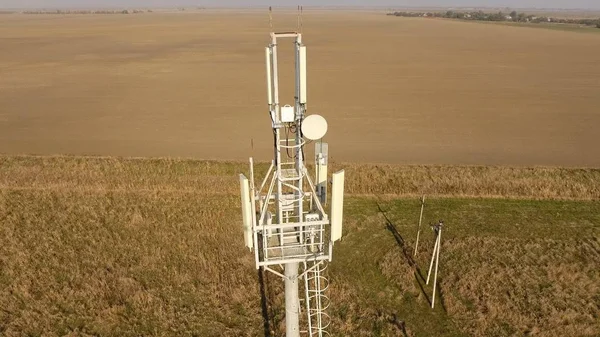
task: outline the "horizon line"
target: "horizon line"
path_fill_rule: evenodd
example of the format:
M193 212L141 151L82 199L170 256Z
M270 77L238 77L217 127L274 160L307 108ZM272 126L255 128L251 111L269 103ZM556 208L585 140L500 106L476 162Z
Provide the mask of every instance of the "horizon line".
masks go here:
M596 11L600 12L600 7L596 8L581 8L547 7L519 7L497 6L398 6L376 5L310 5L308 6L301 6L305 9L317 8L322 9L389 9L410 9L437 10L460 9L500 9L523 10L551 10L555 11L559 10L564 11ZM132 8L155 9L177 9L184 8L207 9L251 9L268 8L269 6L259 5L235 6L220 6L210 5L202 6L198 5L176 6L151 6L59 6L37 7L4 7L0 6L1 10L37 10L60 9L123 9ZM277 8L286 9L295 9L299 6L294 5L284 6L270 6L277 9Z

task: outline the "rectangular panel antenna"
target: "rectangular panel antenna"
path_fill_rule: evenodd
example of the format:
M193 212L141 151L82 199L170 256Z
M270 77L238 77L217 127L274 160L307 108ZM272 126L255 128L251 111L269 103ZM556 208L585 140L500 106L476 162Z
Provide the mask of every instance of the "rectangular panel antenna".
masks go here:
M303 104L307 103L307 67L306 63L307 59L306 47L301 45L298 49L299 57L299 81L300 86L299 90L300 92L299 103Z
M266 64L267 84L268 104L271 105L273 104L273 94L272 89L273 91L272 74L271 75L272 67L272 54L270 46L265 48L266 58Z
M333 174L332 190L331 213L331 240L335 242L336 241L341 239L342 235L343 202L344 196L344 181L345 171L341 170Z
M249 182L247 178L242 174L240 174L241 198L241 205L243 221L244 233L244 240L246 248L253 249L253 235L252 212L250 198L249 186Z

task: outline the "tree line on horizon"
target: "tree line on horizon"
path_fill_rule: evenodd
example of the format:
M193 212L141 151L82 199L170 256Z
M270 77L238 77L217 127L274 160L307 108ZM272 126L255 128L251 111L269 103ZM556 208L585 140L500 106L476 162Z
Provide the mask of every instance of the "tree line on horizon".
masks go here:
M72 10L58 9L56 10L28 10L20 12L23 14L139 14L147 12L152 12L152 10L129 9L109 10Z
M480 21L512 22L535 23L549 23L570 24L574 24L600 27L600 19L594 19L560 18L544 16L540 16L523 13L518 13L516 10L509 13L504 13L500 11L496 13L488 13L480 10L467 12L449 10L445 12L395 12L389 13L387 15L403 17L422 17L443 18L467 20Z

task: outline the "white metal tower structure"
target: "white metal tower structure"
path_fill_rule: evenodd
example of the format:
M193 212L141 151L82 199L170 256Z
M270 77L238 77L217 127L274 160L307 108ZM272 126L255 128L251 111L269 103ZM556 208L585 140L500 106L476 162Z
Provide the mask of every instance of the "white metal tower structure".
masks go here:
M332 260L333 243L341 238L342 230L344 170L332 174L331 217L326 213L324 206L326 199L328 145L321 141L327 130L327 124L323 117L316 115L307 116L307 87L306 50L300 32L270 33L271 42L265 50L267 81L267 98L274 141L274 158L262 183L255 188L253 161L250 157L250 179L240 173L241 194L245 245L255 253L256 267L265 269L283 278L285 282L286 337L298 337L302 332L310 336L328 336L326 329L330 322L325 310L330 303L325 293L329 283L323 273L327 262ZM280 105L279 97L278 42L292 39L295 53L295 90L294 105ZM316 141L315 152L315 179L311 178L306 165L304 146L311 141ZM301 315L305 317L306 327L300 328ZM303 304L298 293L303 288Z

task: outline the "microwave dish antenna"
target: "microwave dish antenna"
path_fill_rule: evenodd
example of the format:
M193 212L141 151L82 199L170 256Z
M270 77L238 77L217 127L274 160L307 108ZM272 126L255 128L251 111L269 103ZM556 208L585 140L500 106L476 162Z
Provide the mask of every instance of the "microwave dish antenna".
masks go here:
M304 137L310 140L318 140L324 137L327 131L328 127L327 121L321 115L314 114L305 118L302 124L301 129Z

